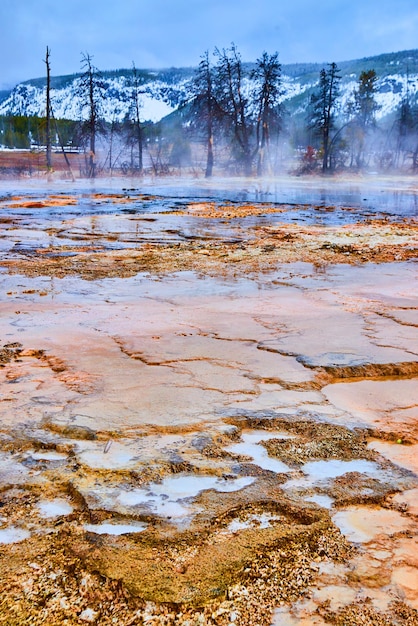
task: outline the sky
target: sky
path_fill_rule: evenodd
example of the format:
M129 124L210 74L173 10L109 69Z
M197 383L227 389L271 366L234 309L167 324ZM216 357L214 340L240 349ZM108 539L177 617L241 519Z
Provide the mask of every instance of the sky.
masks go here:
M271 54L277 51L282 64L297 62L337 62L385 53L418 48L418 0L0 0L0 89L12 87L18 82L45 75L45 46L51 49L51 75L73 74L80 71L82 53L90 53L97 68L107 70L132 67L133 61L138 69L196 66L205 50L228 48L234 42L244 61L254 61L265 51Z

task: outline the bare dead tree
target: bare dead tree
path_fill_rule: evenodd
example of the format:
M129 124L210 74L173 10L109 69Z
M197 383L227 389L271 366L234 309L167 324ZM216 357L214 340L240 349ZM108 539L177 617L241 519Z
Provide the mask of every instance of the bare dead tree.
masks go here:
M51 111L50 88L50 50L47 45L46 51L46 55L45 60L47 76L46 89L46 161L47 169L49 172L52 168L51 147Z
M213 172L214 158L214 128L216 121L219 116L219 108L216 99L215 94L213 70L210 63L208 50L202 57L195 75L193 83L193 97L191 103L192 124L204 135L204 140L206 144L206 152L207 156L206 163L205 177L211 177Z
M134 63L132 65L132 95L131 112L135 139L138 157L138 172L142 174L143 168L143 131L140 119L140 111L142 107L140 96L142 92L140 88L140 78Z

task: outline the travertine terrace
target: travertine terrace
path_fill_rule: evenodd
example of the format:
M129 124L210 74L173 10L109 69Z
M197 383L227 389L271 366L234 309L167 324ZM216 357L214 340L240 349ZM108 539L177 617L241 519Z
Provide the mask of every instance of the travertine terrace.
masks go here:
M99 181L90 186L59 182L3 188L0 200L1 338L0 467L0 624L136 624L269 626L375 624L418 625L418 461L416 267L416 188L411 181L371 183L372 197L367 201L364 189L326 181L294 183L292 190L277 183L272 192L248 182L217 189L192 184L178 189L155 183Z

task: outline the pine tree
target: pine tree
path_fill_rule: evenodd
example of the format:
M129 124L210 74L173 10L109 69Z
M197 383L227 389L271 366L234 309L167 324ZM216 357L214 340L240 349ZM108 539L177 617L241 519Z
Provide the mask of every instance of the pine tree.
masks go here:
M400 105L395 122L396 136L396 155L395 164L398 165L401 153L403 153L403 162L408 154L412 157L412 167L415 172L418 168L418 108L411 105L408 91Z
M257 174L262 176L265 166L265 162L268 161L268 156L271 132L273 128L278 134L281 130L282 120L282 109L280 102L282 80L281 75L281 65L278 60L278 54L277 52L270 56L264 51L262 55L256 62L256 66L250 77L256 80L256 90L254 95L254 99L257 109L256 139L258 151Z
M377 90L376 85L377 77L375 69L361 72L358 83L358 89L354 91L354 101L355 115L354 122L357 131L356 133L358 144L356 160L357 167L362 167L364 164L364 148L366 135L370 128L374 127L376 123L376 113L380 108L375 99L375 95Z
M335 63L328 64L328 69L323 68L320 72L319 86L317 93L311 96L310 107L310 118L309 127L321 139L322 161L322 170L325 172L332 168L332 155L331 144L333 131L335 131L335 116L339 91L340 71Z

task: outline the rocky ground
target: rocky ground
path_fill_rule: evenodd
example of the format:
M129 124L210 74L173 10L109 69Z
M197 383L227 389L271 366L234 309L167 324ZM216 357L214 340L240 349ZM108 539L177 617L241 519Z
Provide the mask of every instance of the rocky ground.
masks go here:
M58 193L4 194L0 204L1 315L0 320L0 462L0 624L68 624L270 626L375 624L409 626L418 624L418 462L416 297L413 258L416 251L416 222L409 217L359 213L354 207L184 200L124 190L117 193Z

